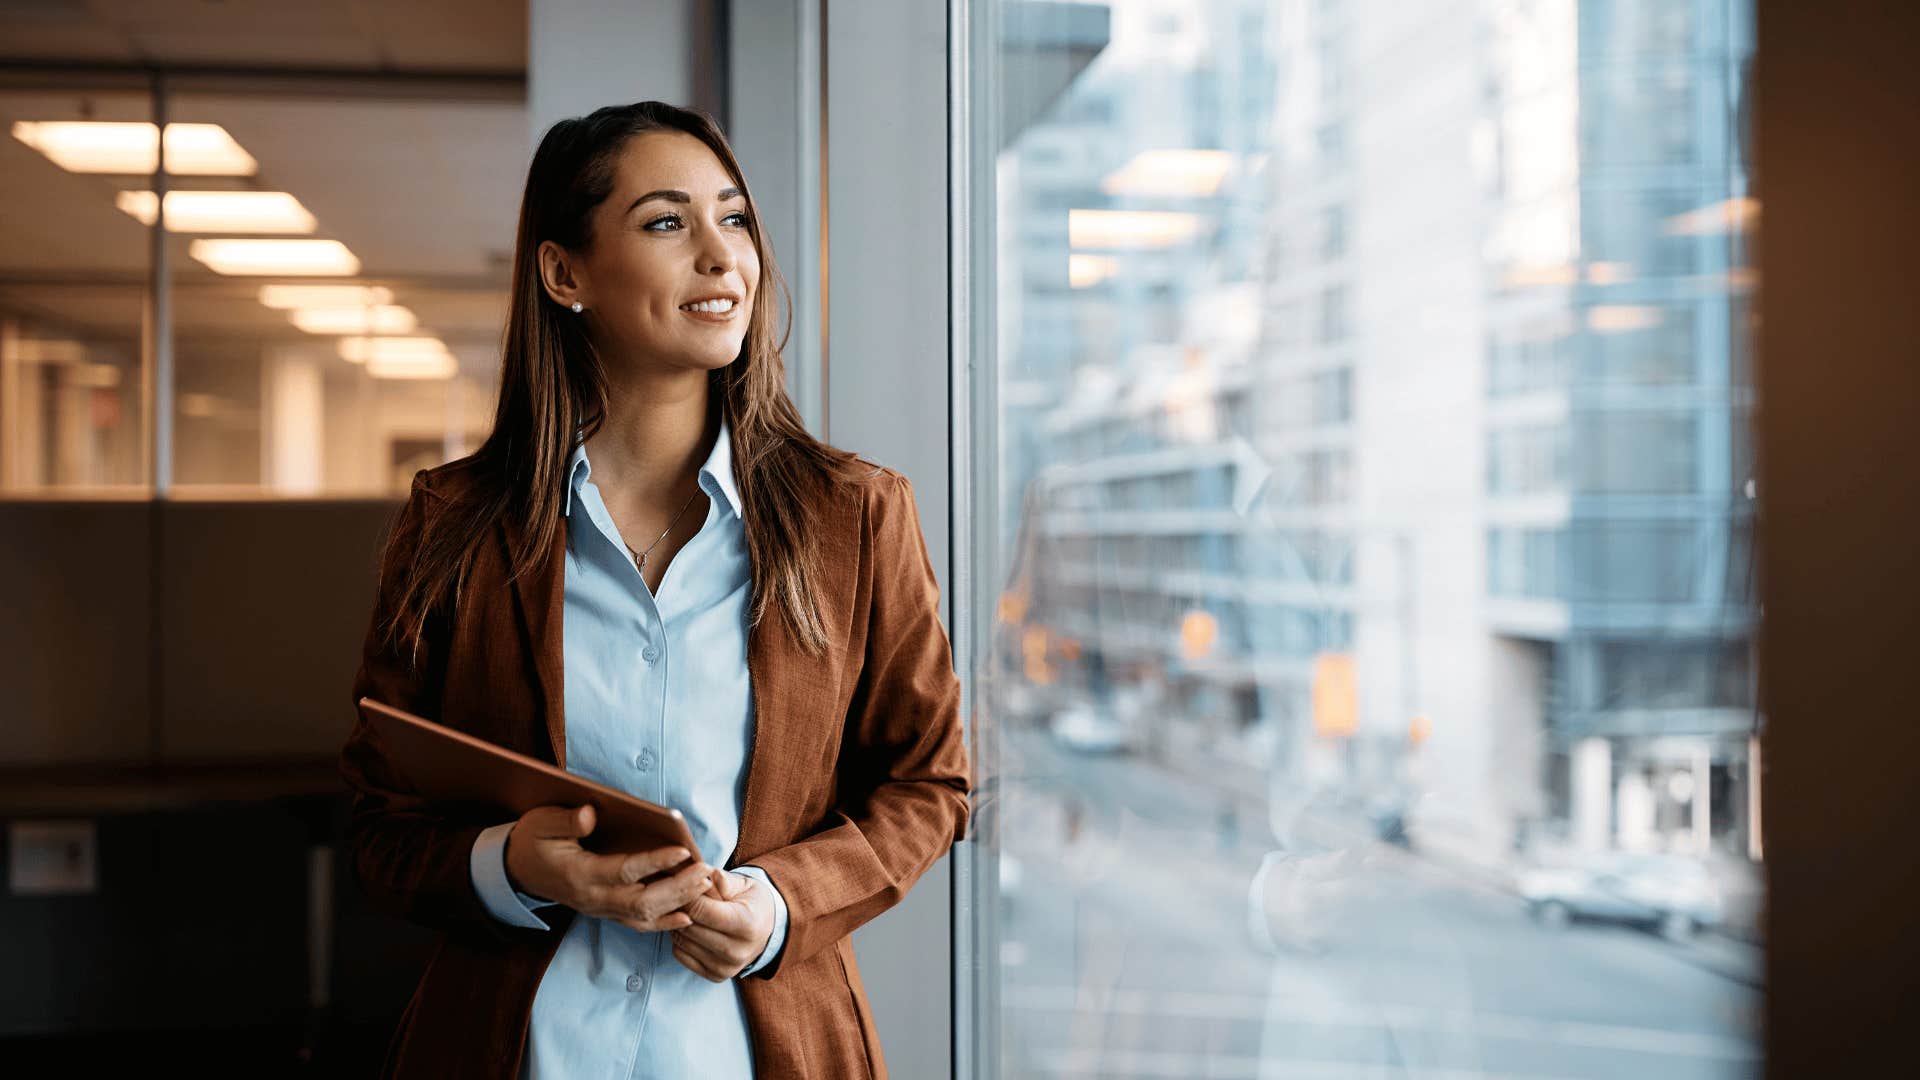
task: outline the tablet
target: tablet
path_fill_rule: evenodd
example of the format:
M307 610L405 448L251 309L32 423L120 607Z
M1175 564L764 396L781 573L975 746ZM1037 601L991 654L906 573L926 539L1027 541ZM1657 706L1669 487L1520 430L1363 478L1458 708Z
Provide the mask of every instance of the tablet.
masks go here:
M489 806L514 819L535 807L594 805L596 818L594 830L580 841L583 847L600 854L633 853L674 846L684 847L697 860L700 852L681 813L581 777L534 758L507 749L364 696L357 702L362 716L377 733L396 772L428 799L438 802ZM684 863L652 877L662 877L688 864Z

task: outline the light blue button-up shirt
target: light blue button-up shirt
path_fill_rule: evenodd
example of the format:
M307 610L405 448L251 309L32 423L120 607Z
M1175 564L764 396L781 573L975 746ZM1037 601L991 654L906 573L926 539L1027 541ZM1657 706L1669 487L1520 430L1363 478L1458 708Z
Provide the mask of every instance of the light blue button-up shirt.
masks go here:
M575 448L569 466L563 640L567 770L647 800L682 810L704 862L723 867L733 853L754 717L746 658L751 569L725 419L697 482L711 499L702 530L675 555L655 597L639 573L594 483L584 445ZM667 933L643 933L598 917L574 919L539 985L522 1078L618 1077L636 1080L751 1077L751 1045L736 983L711 983L675 961ZM533 910L550 904L512 889L503 862L511 822L483 831L471 854L470 873L477 892L494 917L512 925L549 929ZM765 950L743 976L770 964L784 943L788 916L785 902L759 867L736 868L773 893L776 925Z

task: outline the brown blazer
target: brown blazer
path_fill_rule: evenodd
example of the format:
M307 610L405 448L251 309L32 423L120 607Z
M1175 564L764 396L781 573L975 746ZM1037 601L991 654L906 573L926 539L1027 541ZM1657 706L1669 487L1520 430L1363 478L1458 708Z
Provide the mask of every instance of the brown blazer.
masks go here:
M824 520L822 615L833 645L822 658L806 655L774 608L749 635L748 657L755 723L733 864L763 867L788 904L790 926L779 960L739 983L759 1076L777 1078L885 1077L886 1069L848 935L901 900L917 879L964 835L969 811L969 771L949 642L937 611L938 590L908 480L891 470L839 489ZM490 917L470 884L469 858L476 836L494 821L454 817L410 792L391 772L378 738L357 718L341 755L341 773L354 792L347 842L350 869L376 908L443 932L389 1048L386 1076L515 1077L520 1069L536 989L575 913L562 907L543 912L551 931L509 927ZM457 496L466 481L457 464L419 473L395 526L353 699L365 694L550 763L565 764L562 628L565 529L561 529L541 575L509 584L504 527L482 545L458 609L430 623L416 670L379 644L375 633L391 609L392 591L429 501Z

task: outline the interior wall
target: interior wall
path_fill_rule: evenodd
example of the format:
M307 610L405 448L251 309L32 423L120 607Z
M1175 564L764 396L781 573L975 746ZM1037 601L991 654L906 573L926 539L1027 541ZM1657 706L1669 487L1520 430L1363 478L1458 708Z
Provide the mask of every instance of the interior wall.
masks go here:
M528 0L528 102L531 151L551 124L565 118L584 115L599 107L651 99L700 108L722 118L725 114L725 4L720 0L650 0L645 4L622 0Z
M1913 262L1920 226L1920 105L1920 10L1900 0L1862 0L1818 5L1792 0L1759 0L1757 140L1763 213L1760 240L1764 317L1758 339L1762 597L1761 678L1765 714L1763 796L1768 889L1767 1071L1770 1077L1894 1075L1912 1067L1911 1006L1920 999L1920 870L1911 829L1920 816L1920 725L1913 717L1914 656L1920 655L1920 486L1919 365L1920 309L1913 297Z
M0 620L0 712L6 733L0 740L0 768L73 763L143 763L148 760L152 706L150 631L152 616L151 568L148 557L154 508L149 502L0 502L0 607L9 614Z
M0 686L6 686L6 738L0 741L0 767L210 763L271 758L311 760L336 756L352 716L349 693L372 601L379 543L398 505L388 500L307 500L222 503L0 502L0 593L34 618L0 620Z
M947 4L933 0L836 0L825 5L826 105L826 250L830 265L823 437L904 473L913 484L929 555L939 579L943 614L953 627L950 358L949 353ZM952 1076L951 854L924 876L904 902L857 932L853 939L891 1073L904 1077Z

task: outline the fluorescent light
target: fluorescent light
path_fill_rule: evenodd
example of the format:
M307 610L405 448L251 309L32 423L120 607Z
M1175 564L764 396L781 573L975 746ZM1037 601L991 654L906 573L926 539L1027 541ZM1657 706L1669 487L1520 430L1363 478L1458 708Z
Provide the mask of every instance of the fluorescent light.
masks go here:
M348 285L288 285L271 284L260 286L259 302L265 306L276 309L321 308L356 308L389 304L393 298L391 291L385 287Z
M360 261L338 240L228 239L196 239L189 245L189 254L218 273L230 275L290 275L347 276L359 272Z
M1751 229L1758 221L1760 206L1758 199L1740 196L1668 218L1663 231L1669 235L1706 236Z
M1164 212L1069 209L1069 239L1072 248L1165 248L1191 238L1199 231L1200 219L1194 214Z
M318 227L315 218L290 193L249 191L169 191L165 197L167 228L169 232L268 233L311 233ZM154 224L156 207L159 201L153 191L122 191L116 195L116 206L149 227Z
M1599 305L1587 309L1587 324L1589 329L1601 333L1612 333L1644 330L1659 326L1664 320L1664 311L1660 307L1640 305Z
M367 373L377 378L402 379L447 379L457 373L458 367L456 359L449 353L436 356L384 358L376 356L367 362Z
M407 307L392 305L379 305L367 307L316 307L295 309L289 316L296 327L311 334L406 334L418 327L415 315Z
M1071 287L1077 289L1093 286L1113 276L1117 269L1117 259L1109 256L1078 254L1069 254L1069 275Z
M451 355L445 344L439 338L428 336L406 336L384 337L343 337L338 344L339 355L350 362L363 363L373 360L392 361L415 360Z
M16 121L12 126L12 136L42 153L60 167L77 173L152 174L157 168L159 138L156 125L148 122ZM177 123L166 126L167 172L171 175L251 176L257 171L257 163L219 124Z
M1216 192L1233 165L1233 155L1223 151L1176 149L1144 150L1123 167L1106 177L1102 183L1102 190L1109 194L1125 194L1198 197L1211 195Z
M442 340L429 336L404 337L362 337L341 339L338 346L340 355L351 362L364 363L370 375L381 378L406 379L442 379L452 377L458 370L457 361Z

